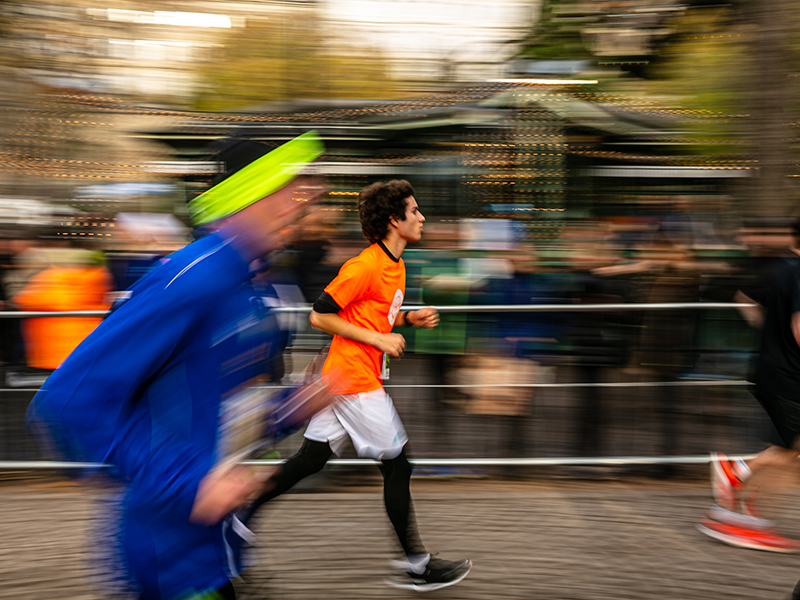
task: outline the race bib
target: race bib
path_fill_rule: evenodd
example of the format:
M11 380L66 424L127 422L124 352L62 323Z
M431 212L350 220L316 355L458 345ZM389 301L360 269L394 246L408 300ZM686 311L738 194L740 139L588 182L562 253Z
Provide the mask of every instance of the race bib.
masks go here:
M403 302L403 295L402 291L398 289L395 294L388 316L388 320L391 325L394 326L396 318L399 312Z
M390 376L390 355L385 352L382 354L381 365L381 370L380 379L384 380L388 380Z

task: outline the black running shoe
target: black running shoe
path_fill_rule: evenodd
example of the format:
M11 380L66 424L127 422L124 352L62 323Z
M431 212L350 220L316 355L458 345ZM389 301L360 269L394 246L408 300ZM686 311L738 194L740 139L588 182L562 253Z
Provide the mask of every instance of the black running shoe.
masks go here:
M464 579L471 570L472 564L470 560L450 561L432 556L427 564L423 573L419 574L411 572L407 572L408 579L391 583L397 587L416 590L420 592L431 591L453 585Z

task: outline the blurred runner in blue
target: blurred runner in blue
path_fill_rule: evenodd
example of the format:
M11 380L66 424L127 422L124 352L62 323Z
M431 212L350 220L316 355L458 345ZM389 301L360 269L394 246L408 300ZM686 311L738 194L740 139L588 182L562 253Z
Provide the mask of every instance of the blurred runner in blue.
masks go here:
M249 533L230 513L263 488L269 473L239 464L249 449L235 439L244 432L256 442L265 436L277 438L305 422L329 397L319 381L272 400L269 409L253 383L269 379L271 360L284 349L286 338L262 296L250 283L270 252L282 246L282 233L323 191L322 182L303 170L322 153L322 143L310 132L272 151L247 139L227 146L221 158L230 176L190 203L196 223L203 226L204 237L173 254L131 288L126 298L64 362L35 397L28 414L31 426L43 431L65 459L108 464L111 477L123 487L117 512L97 529L106 546L102 553L107 572L105 595L153 600L235 598L231 581L240 569L240 550ZM252 162L252 149L263 156Z

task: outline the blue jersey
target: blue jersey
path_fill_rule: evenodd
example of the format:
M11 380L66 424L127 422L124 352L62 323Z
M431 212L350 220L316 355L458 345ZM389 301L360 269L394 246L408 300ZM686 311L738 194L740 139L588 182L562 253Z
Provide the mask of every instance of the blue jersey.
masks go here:
M148 599L183 598L196 591L220 588L233 574L222 538L222 525L208 527L188 522L200 481L217 461L221 400L269 368L286 344L286 335L278 327L273 315L250 284L252 273L229 243L217 235L210 235L173 254L131 288L129 298L102 322L51 376L32 402L31 419L43 424L69 459L110 464L111 475L126 486L119 524L121 553L129 573Z

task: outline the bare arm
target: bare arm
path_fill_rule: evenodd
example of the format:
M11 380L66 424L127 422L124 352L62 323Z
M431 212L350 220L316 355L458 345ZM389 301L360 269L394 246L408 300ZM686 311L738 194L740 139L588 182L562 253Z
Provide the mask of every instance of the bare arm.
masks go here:
M791 324L792 332L797 343L800 345L800 312L796 312L792 314Z
M270 476L278 470L274 467L257 467L227 463L223 463L213 468L200 483L189 519L191 522L209 526L215 525L230 512L243 504L254 494L262 492L270 485L269 480Z
M737 291L734 297L734 303L749 304L753 306L745 307L738 307L740 313L750 326L760 328L763 324L763 307L750 298L741 291ZM792 328L796 338L798 334L795 328L795 319L798 315L794 314L792 320Z
M399 357L405 349L405 340L402 335L394 333L383 334L372 330L354 325L334 313L320 313L312 310L309 321L312 326L328 333L373 346L382 352L386 352L393 357Z
M415 311L401 311L398 316L395 326L403 326L403 325L423 328L427 329L431 329L437 326L440 320L438 311L433 306L429 306Z

